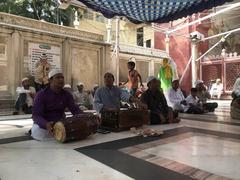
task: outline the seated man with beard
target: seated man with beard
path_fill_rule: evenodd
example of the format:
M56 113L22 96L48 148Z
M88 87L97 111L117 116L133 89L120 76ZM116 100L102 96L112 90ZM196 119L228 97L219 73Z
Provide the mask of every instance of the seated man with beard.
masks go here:
M104 84L106 84L102 87L99 87L96 92L94 98L94 109L98 112L96 113L100 114L104 111L118 111L120 108L121 101L126 102L135 103L141 106L143 105L145 107L137 98L135 98L128 93L121 90L121 88L114 85L114 78L113 74L109 73L105 73L104 78Z
M210 112L214 112L215 110L218 106L219 105L215 102L207 102L209 98L210 100L211 98L211 96L207 90L207 87L205 86L203 81L201 80L197 80L195 84L196 84L197 92L197 96L199 99L199 101L202 105L204 111L206 112L206 111Z
M21 113L30 114L32 113L32 109L34 97L36 93L36 91L34 87L30 86L30 83L28 78L23 78L22 81L22 86L17 88L17 90L16 91L18 95L17 100L15 106L16 112L14 112L14 115L21 114Z
M179 87L179 81L178 79L174 79L172 82L172 89L171 87L168 93L168 98L170 106L175 110L180 111L178 112L183 112L184 108L185 104L186 106L186 101L181 89Z
M178 117L178 113L172 110L172 108L168 106L166 99L161 89L160 88L160 82L156 77L152 76L151 76L147 78L147 83L148 89L142 95L140 100L145 104L146 104L148 108L150 111L150 118L151 124L159 124L172 123L176 123L180 122L180 119Z

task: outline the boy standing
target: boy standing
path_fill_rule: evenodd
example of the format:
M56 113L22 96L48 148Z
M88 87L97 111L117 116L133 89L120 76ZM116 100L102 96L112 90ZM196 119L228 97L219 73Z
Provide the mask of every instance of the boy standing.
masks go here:
M133 96L135 96L136 92L138 88L138 77L140 81L140 85L143 87L141 75L139 74L137 70L133 69L135 68L135 62L131 61L130 60L127 64L127 66L129 71L128 75L128 79L123 85L127 84L128 89L129 93Z

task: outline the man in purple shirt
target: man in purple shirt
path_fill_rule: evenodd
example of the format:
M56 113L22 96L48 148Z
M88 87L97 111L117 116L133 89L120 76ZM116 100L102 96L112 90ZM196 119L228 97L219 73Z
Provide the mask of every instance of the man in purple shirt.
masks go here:
M64 83L64 77L62 71L59 69L53 69L53 70L49 72L48 78L50 83L49 86L42 90L38 92L35 98L33 108L33 119L34 123L31 132L32 130L32 137L37 140L44 140L52 136L53 134L53 124L57 121L61 120L65 117L65 113L64 112L65 108L68 108L71 112L74 115L82 113L82 112L79 108L74 102L73 97L69 92L63 89Z

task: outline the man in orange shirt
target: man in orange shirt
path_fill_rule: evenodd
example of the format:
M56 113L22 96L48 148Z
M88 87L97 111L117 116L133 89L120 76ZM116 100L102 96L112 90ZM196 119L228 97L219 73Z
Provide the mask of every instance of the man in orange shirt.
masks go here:
M133 96L135 96L136 92L138 88L138 77L140 81L140 85L143 87L141 75L139 74L137 70L133 69L135 68L135 62L131 61L130 60L127 64L127 66L129 71L128 75L128 79L123 85L127 84L128 89L129 93Z

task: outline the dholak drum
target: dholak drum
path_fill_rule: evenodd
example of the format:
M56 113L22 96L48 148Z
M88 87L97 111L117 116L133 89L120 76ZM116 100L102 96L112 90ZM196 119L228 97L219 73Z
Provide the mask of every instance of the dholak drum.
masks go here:
M102 120L101 127L104 128L105 128L112 131L118 131L127 130L131 128L132 127L139 127L145 124L149 124L150 120L149 118L149 114L148 110L138 109L126 109L123 108L116 112L108 111L106 111L101 113L101 122Z
M84 139L90 135L96 133L98 126L98 117L95 115L88 113L86 114L81 114L70 117L67 117L66 119L56 122L53 127L53 133L55 138L59 141L63 143L64 142L75 140L79 140Z

